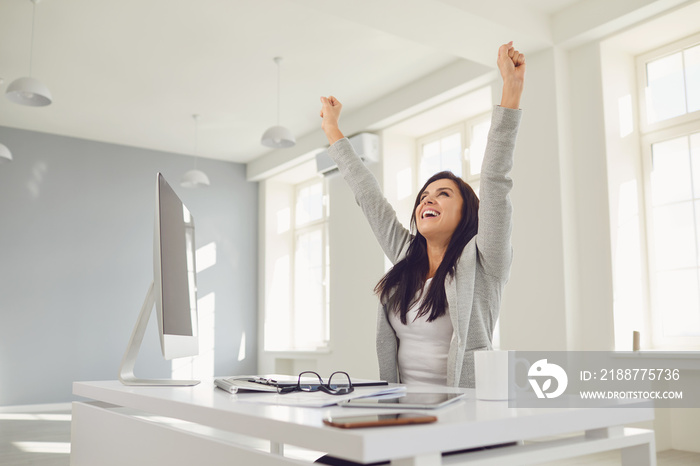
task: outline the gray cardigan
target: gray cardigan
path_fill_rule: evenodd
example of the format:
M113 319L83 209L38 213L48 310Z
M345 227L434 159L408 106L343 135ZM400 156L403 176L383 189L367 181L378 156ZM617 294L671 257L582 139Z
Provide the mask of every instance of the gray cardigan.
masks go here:
M448 354L447 371L447 386L474 387L474 351L492 349L492 335L499 312L502 292L509 276L512 259L511 235L512 225L512 207L509 196L513 181L507 176L512 167L514 148L522 111L495 106L493 110L491 127L481 172L479 222L477 235L465 246L452 277L448 276L445 281L448 311L453 327L453 333ZM384 197L377 181L357 156L348 140L344 138L334 143L328 151L353 192L385 254L394 265L405 256L413 235L397 220L395 211ZM376 345L381 379L399 383L397 353L399 341L388 319L386 304L379 304Z

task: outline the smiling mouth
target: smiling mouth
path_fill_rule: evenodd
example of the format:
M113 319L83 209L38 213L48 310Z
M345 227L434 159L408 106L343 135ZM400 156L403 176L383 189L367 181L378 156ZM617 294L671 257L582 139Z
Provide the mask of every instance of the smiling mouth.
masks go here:
M430 209L427 209L422 213L421 218L425 219L426 218L434 218L439 216L441 214L440 213L434 210Z

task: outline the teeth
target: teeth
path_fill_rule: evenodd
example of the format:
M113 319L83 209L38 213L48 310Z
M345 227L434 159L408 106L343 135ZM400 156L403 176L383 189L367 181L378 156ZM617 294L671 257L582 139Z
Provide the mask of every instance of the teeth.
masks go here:
M426 216L435 217L439 215L439 213L438 212L429 209L423 212L423 218L428 217Z

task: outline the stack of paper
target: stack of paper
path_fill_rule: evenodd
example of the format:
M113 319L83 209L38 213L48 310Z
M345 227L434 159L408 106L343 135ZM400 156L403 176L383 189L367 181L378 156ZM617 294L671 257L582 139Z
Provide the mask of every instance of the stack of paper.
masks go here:
M356 398L363 397L402 393L406 391L406 387L402 385L390 384L385 386L375 387L355 387L354 391L347 395L331 395L320 391L310 392L295 392L287 394L268 393L262 394L248 393L250 394L239 394L236 401L243 402L247 402L308 407L322 407L334 405L340 402Z
M214 382L216 386L230 393L235 393L239 391L270 392L276 393L278 387L289 387L296 386L299 381L298 376L273 374L261 376L247 375L220 378L216 378ZM368 386L386 386L387 382L383 381L362 379L351 379L356 388ZM313 377L303 377L300 381L306 385L311 385L318 384L318 378ZM328 383L328 379L322 379L322 383Z

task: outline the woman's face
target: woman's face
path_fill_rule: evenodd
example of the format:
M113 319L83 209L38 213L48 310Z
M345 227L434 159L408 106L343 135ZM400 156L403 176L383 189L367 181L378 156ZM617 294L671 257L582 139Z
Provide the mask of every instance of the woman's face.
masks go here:
M418 231L429 241L439 241L448 242L462 219L463 198L457 185L452 179L444 178L430 183L420 195L418 204L415 211L416 226Z

